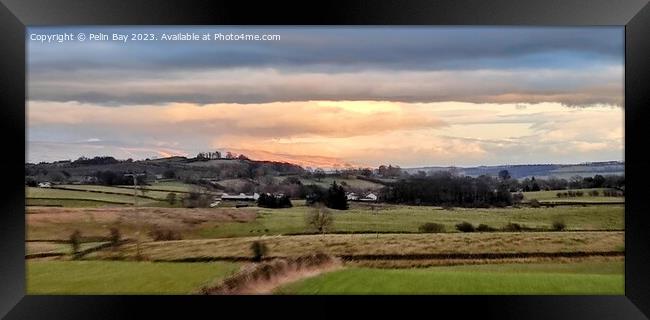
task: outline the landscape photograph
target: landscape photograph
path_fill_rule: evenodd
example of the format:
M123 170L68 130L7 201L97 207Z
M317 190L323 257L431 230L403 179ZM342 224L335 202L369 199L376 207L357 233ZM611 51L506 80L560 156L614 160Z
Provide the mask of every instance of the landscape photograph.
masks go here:
M618 27L129 27L27 27L27 76L25 182L25 258L27 294L204 295L390 295L624 295L625 220L624 101L624 28ZM77 36L66 41L50 41L65 33Z

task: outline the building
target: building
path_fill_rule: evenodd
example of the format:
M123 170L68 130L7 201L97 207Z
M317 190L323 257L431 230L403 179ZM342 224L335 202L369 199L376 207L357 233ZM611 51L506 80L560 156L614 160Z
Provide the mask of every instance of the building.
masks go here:
M221 196L221 200L226 201L228 200L233 201L257 201L259 197L258 193L249 194L241 193L237 195L231 195L227 193L223 193Z
M375 194L371 192L366 194L361 198L357 200L361 201L370 202L375 202L378 200L378 196Z
M49 182L42 182L37 185L41 188L51 188L51 183Z
M352 192L348 192L346 195L348 201L356 201L360 198L359 197L356 193Z

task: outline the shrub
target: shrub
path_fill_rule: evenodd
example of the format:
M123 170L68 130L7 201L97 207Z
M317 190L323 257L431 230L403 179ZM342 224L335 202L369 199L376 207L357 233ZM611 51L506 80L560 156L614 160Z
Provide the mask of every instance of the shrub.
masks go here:
M584 192L582 191L577 191L576 194L577 197L581 197L584 196Z
M529 202L530 206L533 208L539 208L541 207L541 203L536 199L531 199Z
M74 230L71 234L69 238L69 241L71 245L72 251L73 254L77 254L79 251L80 246L81 242L81 232L78 230Z
M332 214L325 206L319 205L314 208L307 214L306 218L306 222L308 229L312 229L317 231L319 233L324 233L330 229L334 222L334 218Z
M109 237L110 241L113 246L117 246L119 244L121 237L121 236L120 232L118 228L117 228L114 227L110 228L110 235Z
M552 229L556 231L562 231L566 229L566 223L565 225L564 221L558 220L554 220L552 224Z
M425 233L443 233L445 230L445 225L436 223L432 223L428 222L430 223L426 223L422 224L419 228L419 231Z
M259 197L256 204L260 207L269 208L288 208L293 207L290 198L286 195L278 195L278 196L270 194L262 193Z
M149 232L149 234L155 242L156 241L162 241L181 240L182 238L180 234L180 233L170 229L159 228L155 228Z
M512 232L519 232L523 230L522 226L516 223L509 223L503 227L503 231Z
M590 196L595 197L599 196L600 192L597 190L591 190L589 193Z
M456 225L456 229L462 232L473 232L477 230L475 228L471 223L467 222L462 222Z
M476 229L476 231L483 232L489 232L496 231L496 228L491 227L485 224L479 224L479 225Z
M266 254L268 250L267 246L263 243L259 241L255 241L252 243L250 248L253 254L253 260L257 262L261 261L262 259Z
M166 199L170 205L174 205L176 202L176 197L177 199L176 193L171 192L167 194Z

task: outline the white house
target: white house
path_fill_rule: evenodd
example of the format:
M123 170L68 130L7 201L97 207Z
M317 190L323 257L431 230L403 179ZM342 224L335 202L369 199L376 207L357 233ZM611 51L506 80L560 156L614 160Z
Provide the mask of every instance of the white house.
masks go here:
M245 200L254 201L258 200L259 196L258 192L251 195L248 195L244 193L240 193L239 195L231 195L227 193L223 193L221 196L221 200Z
M49 182L42 182L37 185L41 188L51 188L51 183Z
M378 200L378 196L375 194L371 192L366 194L365 194L363 198L357 199L360 201L375 202Z
M350 201L355 201L359 199L359 197L356 193L352 192L350 192L346 194L347 200Z

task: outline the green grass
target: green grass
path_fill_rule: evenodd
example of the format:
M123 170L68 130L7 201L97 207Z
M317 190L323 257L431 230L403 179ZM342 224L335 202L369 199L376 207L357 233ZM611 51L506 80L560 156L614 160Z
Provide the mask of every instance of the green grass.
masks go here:
M349 268L324 274L280 287L276 292L282 294L541 294L545 295L556 294L585 294L590 295L609 294L624 295L624 270L622 262L604 262L600 263L588 262L586 263L556 264L532 264L486 265L442 267L434 267L422 269L391 269Z
M156 190L170 192L189 192L195 189L198 189L202 187L196 185L184 183L180 181L162 181L160 182L153 182L147 186L142 186L143 188L151 190ZM132 186L124 185L126 186L118 186L125 189L132 188Z
M607 197L603 196L603 190L606 190L606 188L593 188L591 189L583 189L563 190L541 191L528 192L524 192L524 199L529 200L536 199L543 202L547 201L570 202L624 202L624 197ZM557 197L557 193L562 192L567 192L569 191L581 191L585 194L580 197ZM594 190L599 191L600 196L593 196L589 195L589 192Z
M81 200L102 201L107 203L126 204L133 204L133 195L112 194L92 192L81 191L63 190L51 188L42 188L28 187L26 190L26 198L49 199ZM137 201L139 206L152 206L161 205L161 201L138 197Z
M121 187L116 187L96 185L62 185L59 187L84 191L95 191L100 192L120 194L129 196L133 196L133 189L131 188L129 189ZM144 188L138 187L137 196L138 194L138 199L148 200L149 199L139 197L142 195L160 200L165 200L169 192L161 191L154 191L148 190L145 186Z
M204 285L211 284L233 273L238 269L239 265L234 263L221 262L215 263L163 263L108 261L27 261L27 294L187 294L194 293Z
M26 254L47 253L63 253L68 254L72 252L72 248L70 244L65 243L53 242L26 242ZM80 244L79 250L81 251L102 245L107 242L86 242Z
M86 208L105 207L126 206L127 204L118 203L114 203L92 200L65 199L46 199L26 198L26 206L46 206L63 207Z
M498 228L510 223L516 223L535 228L549 228L555 220L563 220L569 230L620 230L624 228L624 205L594 206L566 206L550 208L514 208L492 209L465 209L443 210L437 207L415 206L400 206L384 205L374 211L363 205L353 204L350 210L343 211L333 210L334 220L333 230L340 232L417 232L420 225L426 222L442 223L448 232L456 232L455 225L465 220L475 225L484 224ZM270 235L306 232L305 217L311 208L304 206L303 201L293 201L295 207L284 209L260 209L256 219L246 223L226 223L214 228L205 228L198 233L201 238L245 236L264 234Z
M339 184L344 183L349 187L361 189L366 190L378 190L385 186L369 181L353 178L342 178L326 177L319 180L315 179L310 179L300 178L302 185L309 185L314 184L325 188L329 188L334 180Z

